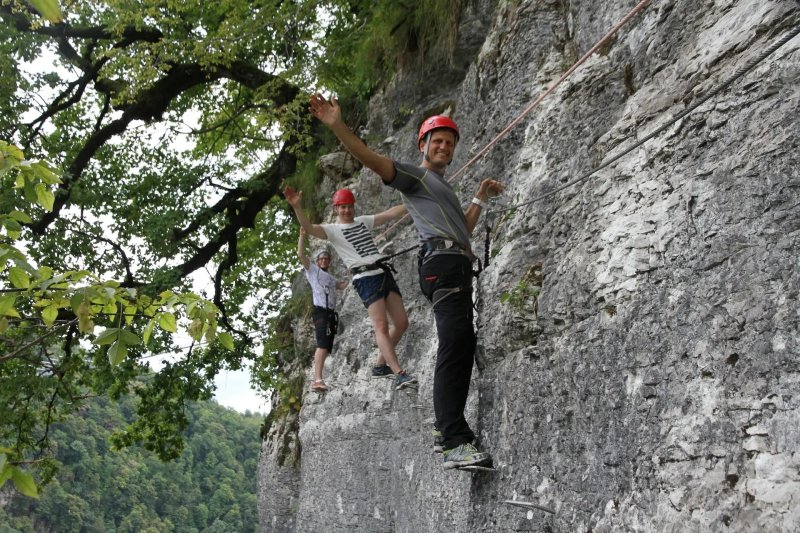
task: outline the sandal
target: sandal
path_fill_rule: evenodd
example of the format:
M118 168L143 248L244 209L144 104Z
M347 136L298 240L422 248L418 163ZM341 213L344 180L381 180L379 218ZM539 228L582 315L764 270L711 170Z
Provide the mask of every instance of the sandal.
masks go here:
M314 380L310 386L310 390L316 392L326 392L330 389L328 387L323 380Z

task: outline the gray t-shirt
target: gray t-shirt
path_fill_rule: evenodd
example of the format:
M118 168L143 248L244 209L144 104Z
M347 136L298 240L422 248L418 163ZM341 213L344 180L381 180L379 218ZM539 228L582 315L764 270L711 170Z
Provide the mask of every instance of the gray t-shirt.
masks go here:
M407 209L413 220L422 241L434 238L452 240L466 247L468 255L472 255L470 239L463 210L451 185L439 174L423 167L394 161L395 179L387 185L401 192Z

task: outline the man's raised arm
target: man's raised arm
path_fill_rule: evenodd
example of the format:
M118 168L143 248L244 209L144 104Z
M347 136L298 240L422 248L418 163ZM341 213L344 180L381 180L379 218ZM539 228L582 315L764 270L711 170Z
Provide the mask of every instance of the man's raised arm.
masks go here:
M358 138L342 120L341 115L341 110L335 97L328 101L319 94L315 94L310 97L309 104L309 111L332 131L348 150L355 157L365 166L378 174L385 183L390 183L394 180L395 172L392 160L375 152L364 144L362 140Z

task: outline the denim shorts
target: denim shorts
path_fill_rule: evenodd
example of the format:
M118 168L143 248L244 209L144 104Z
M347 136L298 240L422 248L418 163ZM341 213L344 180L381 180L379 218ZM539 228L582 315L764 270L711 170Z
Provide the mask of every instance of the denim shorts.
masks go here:
M389 293L394 292L401 296L399 288L391 272L383 272L383 273L356 279L353 280L353 284L366 309L375 302L379 300L388 297Z

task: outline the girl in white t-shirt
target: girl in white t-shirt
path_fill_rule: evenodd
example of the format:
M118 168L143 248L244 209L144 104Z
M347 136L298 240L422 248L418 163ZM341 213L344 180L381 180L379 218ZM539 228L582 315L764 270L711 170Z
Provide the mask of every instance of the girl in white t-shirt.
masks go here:
M408 319L399 289L390 271L378 263L383 257L378 251L371 234L371 230L405 213L405 205L399 205L374 215L355 217L355 196L347 189L337 190L333 197L334 210L337 216L337 223L320 225L311 223L301 209L302 193L286 186L283 193L292 207L303 229L309 234L321 239L329 240L353 275L353 284L367 309L372 322L379 351L378 359L372 370L373 377L394 377L397 390L417 381L401 368L394 349L408 326Z

